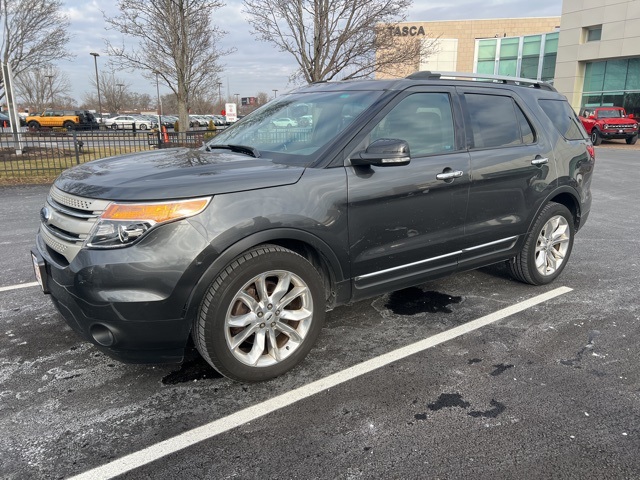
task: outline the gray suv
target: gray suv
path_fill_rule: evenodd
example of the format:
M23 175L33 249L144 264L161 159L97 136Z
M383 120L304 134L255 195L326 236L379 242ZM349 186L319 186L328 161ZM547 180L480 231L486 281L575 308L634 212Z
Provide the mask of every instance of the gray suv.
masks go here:
M165 149L100 160L68 169L55 181L41 214L41 224L32 253L37 278L65 320L83 337L116 358L130 362L181 362L190 337L203 357L220 373L241 381L261 381L284 373L303 360L320 334L326 312L335 306L426 282L439 277L504 261L515 279L534 285L552 283L568 262L576 232L586 223L591 203L590 185L595 162L594 151L582 126L566 99L548 84L530 80L462 74L419 72L405 79L314 84L279 97L221 133L200 149ZM287 129L273 128L274 118L310 119Z

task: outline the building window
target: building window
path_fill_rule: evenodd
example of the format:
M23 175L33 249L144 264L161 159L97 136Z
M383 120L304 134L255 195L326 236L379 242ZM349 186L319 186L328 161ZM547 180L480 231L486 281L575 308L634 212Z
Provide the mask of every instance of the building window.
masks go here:
M601 40L602 30L602 25L597 25L595 26L591 26L586 28L586 34L585 39L586 37L586 42L600 41Z
M511 38L503 38L501 41L499 63L498 74L506 76L517 76L517 68L520 37L513 37Z
M540 35L534 35L532 36L525 36L523 40L523 44L520 77L533 79L537 79L540 60L540 56L542 36Z
M546 81L552 81L555 75L555 70L558 45L558 32L546 34L544 50L543 63L541 76L541 80Z
M498 74L504 76L513 76L548 81L553 81L554 76L558 44L558 31L546 34L530 35L519 37L503 37L492 39L482 39L476 40L476 46L477 56L475 64L475 72L483 74Z
M476 72L484 74L495 74L495 63L497 48L497 39L487 39L485 40L479 40L478 47L478 55Z
M640 57L635 58L592 62L586 64L581 107L614 106L622 106L629 113L640 116Z

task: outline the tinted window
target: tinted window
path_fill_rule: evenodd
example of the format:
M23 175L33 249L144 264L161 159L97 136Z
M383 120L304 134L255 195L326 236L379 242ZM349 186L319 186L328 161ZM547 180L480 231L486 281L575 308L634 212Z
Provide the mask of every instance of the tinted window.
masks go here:
M586 134L581 124L574 111L566 101L561 100L540 99L539 104L546 115L551 121L562 136L569 140L580 140L586 138Z
M535 138L531 125L526 117L520 108L516 104L515 106L516 116L518 119L519 126L522 139L524 144L529 144L534 142Z
M471 121L471 127L473 134L474 148L490 148L531 143L534 137L530 124L522 112L511 97L505 96L478 94L465 94L466 101Z
M387 114L374 128L371 133L371 141L383 138L393 138L408 141L411 156L416 156L448 152L454 150L454 131L451 105L449 95L444 93L416 93L406 97Z

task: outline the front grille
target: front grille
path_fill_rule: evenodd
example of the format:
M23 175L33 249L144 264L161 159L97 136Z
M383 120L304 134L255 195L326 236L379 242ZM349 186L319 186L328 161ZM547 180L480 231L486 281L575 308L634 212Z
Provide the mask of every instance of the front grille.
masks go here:
M633 125L625 124L608 124L608 128L611 129L632 129L633 127Z
M50 191L45 207L50 211L48 220L42 219L40 233L46 245L54 251L62 255L70 262L72 261L80 250L100 215L106 208L110 202L106 200L91 199L69 194L53 186Z

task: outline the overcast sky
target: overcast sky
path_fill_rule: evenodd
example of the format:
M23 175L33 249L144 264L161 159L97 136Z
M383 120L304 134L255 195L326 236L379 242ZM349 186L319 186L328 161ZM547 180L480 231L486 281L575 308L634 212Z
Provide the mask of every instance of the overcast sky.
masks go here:
M222 49L234 47L236 52L223 58L224 69L221 73L222 83L222 95L253 96L261 91L273 96L273 90L277 89L279 95L295 86L288 83L289 76L295 69L295 62L290 55L278 51L268 43L256 41L250 33L250 28L242 12L242 0L226 0L226 6L214 12L213 22L229 33L219 41ZM119 33L105 28L105 24L101 10L105 10L107 15L114 16L118 13L115 2L98 0L64 0L65 12L70 17L72 40L67 46L76 56L70 61L62 61L57 64L69 77L72 88L70 95L80 101L85 93L92 89L89 82L95 75L92 52L99 52L98 69L107 69L108 58L104 52L104 41L107 37L117 44L123 40ZM459 20L497 18L559 16L561 12L561 2L557 0L440 0L436 1L414 0L414 6L408 11L407 21ZM127 83L130 91L156 96L155 82L149 82L137 72L121 71L116 75ZM169 93L169 88L160 86L160 94Z

